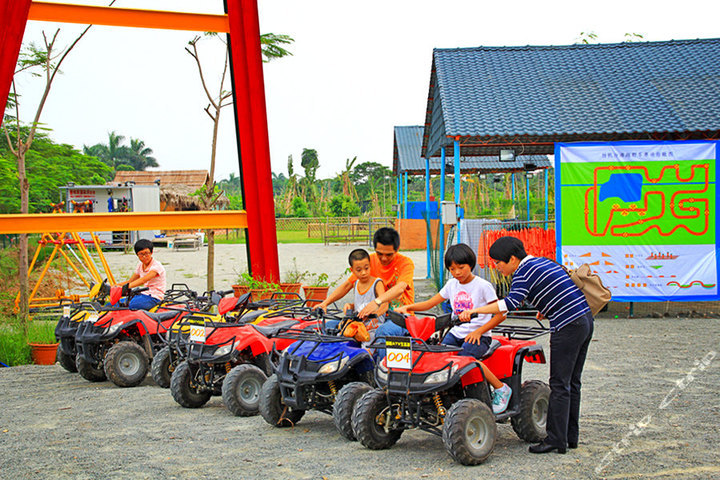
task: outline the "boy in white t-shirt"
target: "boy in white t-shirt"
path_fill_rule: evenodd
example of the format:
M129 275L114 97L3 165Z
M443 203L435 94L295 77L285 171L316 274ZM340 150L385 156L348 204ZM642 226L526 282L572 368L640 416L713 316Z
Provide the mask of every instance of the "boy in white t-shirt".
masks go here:
M428 310L446 300L450 301L454 315L460 316L461 312L498 301L493 285L471 273L476 263L476 255L467 244L457 244L449 247L445 255L445 265L453 276L437 294L428 300L395 309L400 313ZM479 328L489 322L493 317L488 314L480 315L466 323L454 326L442 340L443 344L463 347L458 355L466 355L479 359L488 351L491 341L491 331L478 333ZM511 388L502 382L486 367L481 363L485 377L494 389L493 398L493 411L497 414L506 410L512 393ZM495 316L504 316L501 312Z

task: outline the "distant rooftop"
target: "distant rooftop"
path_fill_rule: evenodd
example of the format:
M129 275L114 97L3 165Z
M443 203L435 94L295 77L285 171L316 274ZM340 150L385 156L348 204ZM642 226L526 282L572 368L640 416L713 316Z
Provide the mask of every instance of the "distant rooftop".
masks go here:
M425 174L425 160L421 155L422 140L424 127L420 126L395 126L394 131L393 173ZM510 172L552 167L551 161L544 155L524 155L517 157L513 162L499 161L498 156L474 157L460 157L460 167L462 173L487 173ZM435 157L430 159L430 174L440 174L440 158ZM447 154L446 164L451 164L453 153L451 149ZM453 167L446 167L446 173L452 173Z
M456 136L460 137L462 155L497 155L501 148L515 148L518 154L553 153L553 143L590 140L611 141L634 139L657 140L718 138L720 129L720 39L555 46L485 47L434 50L421 155L439 156L441 147L451 145Z

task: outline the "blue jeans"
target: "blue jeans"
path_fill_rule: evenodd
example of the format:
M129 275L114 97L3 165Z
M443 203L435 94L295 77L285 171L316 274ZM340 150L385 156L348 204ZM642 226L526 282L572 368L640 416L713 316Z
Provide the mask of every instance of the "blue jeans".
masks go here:
M488 351L492 340L490 336L486 335L482 336L479 344L465 342L464 339L459 338L448 332L441 342L443 344L453 346L462 347L462 350L457 354L464 356L470 356L479 359Z
M141 294L133 297L128 304L128 308L132 310L148 310L157 305L162 301L148 295Z
M391 321L387 320L378 327L375 333L375 339L383 338L387 336L409 336L408 330L395 324ZM374 355L375 360L377 361L381 359L385 356L385 349L376 349Z

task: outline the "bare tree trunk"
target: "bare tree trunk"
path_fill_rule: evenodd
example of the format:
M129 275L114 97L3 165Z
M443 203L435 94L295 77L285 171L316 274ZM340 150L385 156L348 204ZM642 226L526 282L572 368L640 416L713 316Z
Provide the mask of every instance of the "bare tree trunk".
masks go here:
M18 272L19 274L20 294L19 315L23 331L23 336L27 339L28 333L29 307L29 271L28 258L28 236L25 232L19 235L18 249L19 248ZM21 214L25 214L29 213L29 183L26 176L25 149L19 140L18 143L17 157L18 163L18 177L20 186L21 200Z

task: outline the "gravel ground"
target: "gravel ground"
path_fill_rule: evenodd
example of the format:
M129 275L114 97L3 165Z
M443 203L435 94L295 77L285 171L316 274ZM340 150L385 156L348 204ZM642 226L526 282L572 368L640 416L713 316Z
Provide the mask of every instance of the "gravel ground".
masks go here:
M485 464L469 468L455 463L445 451L440 438L423 432L406 432L392 449L374 452L340 438L330 417L310 411L293 430L275 429L258 417L233 417L217 396L204 407L196 410L184 409L174 402L168 390L155 386L149 378L139 388L121 389L108 382L92 384L58 366L28 366L0 369L0 478L300 478L304 479L373 478L522 478L526 479L571 478L720 478L720 450L717 445L720 416L720 358L716 358L718 319L598 319L584 377L580 448L565 454L531 455L508 424L499 425L496 449ZM527 364L524 377L547 380L548 366Z

